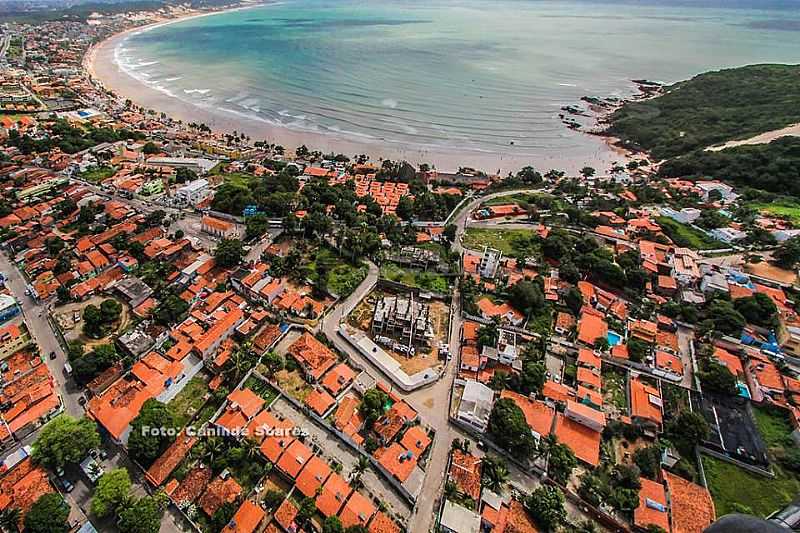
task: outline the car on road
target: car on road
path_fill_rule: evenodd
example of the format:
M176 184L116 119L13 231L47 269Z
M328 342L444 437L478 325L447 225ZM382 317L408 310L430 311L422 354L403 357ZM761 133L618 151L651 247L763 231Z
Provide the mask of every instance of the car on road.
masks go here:
M55 351L51 351L49 355L50 360L54 360L58 357L57 356Z
M87 401L85 397L86 396L81 395L80 397L79 395L77 402L78 400L79 405L83 406L85 405Z
M63 491L67 493L71 492L74 488L74 485L68 480L62 477L57 477L56 480L57 484L61 487Z

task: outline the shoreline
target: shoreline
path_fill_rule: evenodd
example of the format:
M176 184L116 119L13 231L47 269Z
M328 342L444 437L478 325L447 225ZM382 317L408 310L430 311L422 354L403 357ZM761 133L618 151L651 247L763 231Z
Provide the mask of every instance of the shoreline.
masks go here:
M477 168L490 173L505 174L529 165L542 170L555 169L577 174L582 167L591 166L603 175L616 163L624 165L630 159L630 154L616 146L608 139L582 131L571 132L565 127L565 132L580 137L582 146L573 154L553 150L549 153L529 154L517 154L492 150L466 150L453 147L415 146L381 140L355 140L342 135L297 130L275 124L233 111L208 108L148 86L124 71L116 61L115 50L119 42L134 33L201 17L266 6L271 3L261 3L208 12L196 12L122 30L92 45L82 59L82 67L93 83L111 93L114 98L125 98L144 108L162 112L173 119L206 124L216 133L242 132L254 139L283 145L290 152L302 144L325 153L365 154L376 160L390 159L407 161L412 164L428 163L443 171L454 171L461 167Z

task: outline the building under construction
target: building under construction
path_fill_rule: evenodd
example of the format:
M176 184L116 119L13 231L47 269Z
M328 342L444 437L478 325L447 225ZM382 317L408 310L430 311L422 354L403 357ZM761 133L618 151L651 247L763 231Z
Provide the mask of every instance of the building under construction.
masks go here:
M415 345L423 345L428 346L434 337L433 328L430 318L430 310L428 305L416 299L412 296L408 298L397 296L383 296L375 305L372 323L372 333L376 336L389 337L406 346Z

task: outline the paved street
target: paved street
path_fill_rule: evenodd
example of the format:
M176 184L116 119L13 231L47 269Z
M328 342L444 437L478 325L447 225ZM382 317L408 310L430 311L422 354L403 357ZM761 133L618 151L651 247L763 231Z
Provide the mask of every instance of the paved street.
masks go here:
M69 415L80 417L85 412L78 402L81 393L73 381L66 376L63 369L67 359L64 351L57 340L56 334L52 330L47 318L47 311L44 306L39 304L32 298L25 294L26 284L24 277L4 253L0 253L0 270L7 278L6 284L20 305L24 319L34 341L38 345L53 376L59 388L65 410ZM51 360L49 356L51 352L56 352L56 359Z

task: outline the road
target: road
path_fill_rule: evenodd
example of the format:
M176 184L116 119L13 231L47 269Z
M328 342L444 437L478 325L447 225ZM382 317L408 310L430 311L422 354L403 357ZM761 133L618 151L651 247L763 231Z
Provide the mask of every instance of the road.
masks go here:
M38 303L32 298L25 294L27 284L22 274L4 253L0 253L0 269L7 278L6 285L17 300L22 310L22 315L34 341L39 347L59 389L65 412L78 418L84 415L84 409L78 402L81 392L73 380L67 378L63 369L67 360L66 355L48 321L48 311L44 305ZM55 352L56 358L50 360L49 353Z

